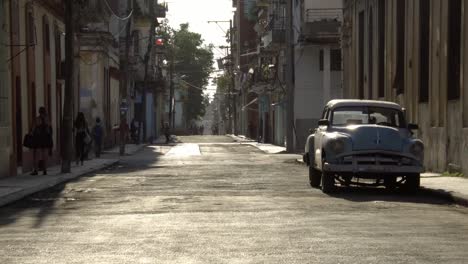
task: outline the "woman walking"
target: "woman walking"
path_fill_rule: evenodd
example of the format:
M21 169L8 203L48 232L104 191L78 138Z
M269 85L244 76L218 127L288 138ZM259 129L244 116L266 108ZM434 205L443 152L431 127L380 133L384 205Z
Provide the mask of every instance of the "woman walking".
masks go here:
M77 166L80 161L82 166L84 164L83 163L85 155L85 148L88 140L89 136L88 126L84 115L82 112L79 112L76 119L75 120L74 126L75 132L75 138L76 158L77 158L76 162Z
M38 170L43 170L43 174L47 176L47 160L49 152L53 149L52 128L50 127L45 107L39 107L39 116L35 120L33 127L32 133L33 143L33 171L30 175L38 175Z
M95 125L92 130L92 134L94 143L95 145L95 154L96 158L99 158L101 153L102 144L103 138L103 128L101 124L101 121L99 117L97 117L95 121Z

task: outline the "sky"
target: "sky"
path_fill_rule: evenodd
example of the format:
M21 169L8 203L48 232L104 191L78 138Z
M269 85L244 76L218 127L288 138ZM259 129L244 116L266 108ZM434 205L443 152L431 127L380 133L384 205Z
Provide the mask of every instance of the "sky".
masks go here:
M208 23L208 21L228 21L233 18L233 13L232 0L167 0L169 10L167 16L170 25L174 28L179 28L180 24L189 22L190 26L189 29L194 32L200 33L205 41L205 44L213 44L216 46L228 46L226 39L226 33L229 28L229 22L212 23ZM218 48L213 50L215 59L226 56L226 51ZM207 93L212 97L216 90L216 86L210 85L207 89Z

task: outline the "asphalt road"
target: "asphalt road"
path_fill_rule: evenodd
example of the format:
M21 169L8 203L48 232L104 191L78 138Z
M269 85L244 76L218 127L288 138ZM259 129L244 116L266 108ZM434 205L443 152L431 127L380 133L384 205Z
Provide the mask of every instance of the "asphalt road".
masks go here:
M306 167L295 163L293 155L267 155L252 146L236 144L226 137L184 137L177 146L151 146L136 155L127 158L118 165L58 187L39 193L6 207L0 208L0 263L270 263L468 263L468 209L449 204L445 201L420 194L413 196L387 192L383 189L344 189L334 196L329 196L309 187Z

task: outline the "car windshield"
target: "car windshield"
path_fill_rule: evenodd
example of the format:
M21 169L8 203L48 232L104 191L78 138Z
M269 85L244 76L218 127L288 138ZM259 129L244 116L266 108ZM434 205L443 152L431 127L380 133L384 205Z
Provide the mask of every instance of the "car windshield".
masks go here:
M373 124L393 127L402 128L406 127L406 123L402 111L396 109L381 107L355 106L350 107L340 107L334 110L332 116L332 126L344 126L366 124Z

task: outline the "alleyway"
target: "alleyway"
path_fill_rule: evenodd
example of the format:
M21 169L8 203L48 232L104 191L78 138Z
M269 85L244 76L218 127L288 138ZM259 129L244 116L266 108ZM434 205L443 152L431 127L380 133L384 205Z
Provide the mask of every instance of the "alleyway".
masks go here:
M150 146L133 156L127 157L117 165L52 189L34 195L0 209L0 263L266 263L355 263L358 258L360 263L465 263L468 257L468 209L452 205L445 201L423 195L408 196L379 189L346 189L332 197L308 186L307 168L295 162L297 156L285 154L269 155L250 145L235 143L229 137L197 136L179 138L179 144Z

